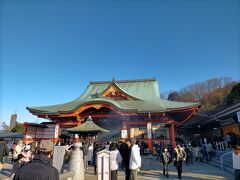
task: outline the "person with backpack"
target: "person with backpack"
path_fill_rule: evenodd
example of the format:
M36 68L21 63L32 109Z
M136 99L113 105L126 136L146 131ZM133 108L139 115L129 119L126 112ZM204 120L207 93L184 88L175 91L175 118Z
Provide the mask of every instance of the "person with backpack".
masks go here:
M161 155L161 163L163 167L163 175L167 177L168 179L168 166L171 162L171 156L168 150L168 148L164 148Z
M177 146L174 150L174 167L175 165L178 173L178 178L181 179L182 169L182 161L185 161L186 157L186 153L184 149L179 145L177 145Z

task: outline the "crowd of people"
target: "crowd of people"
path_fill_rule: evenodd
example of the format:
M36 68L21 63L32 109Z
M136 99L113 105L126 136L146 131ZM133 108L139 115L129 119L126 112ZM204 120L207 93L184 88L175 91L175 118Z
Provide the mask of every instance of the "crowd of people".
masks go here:
M194 158L196 162L211 161L213 156L215 156L216 150L216 144L209 142L207 143L206 141L201 144L201 146L192 147L190 143L188 143L181 145L177 145L175 149L174 148L173 150L171 146L165 146L164 148L164 145L159 143L156 147L158 156L157 159L160 159L162 166L163 171L163 175L167 177L168 179L168 165L173 161L178 173L178 178L181 179L182 169L182 165L183 161L185 161L187 166L188 165L193 164L193 160ZM234 149L232 153L233 167L235 171L235 180L239 180L240 178L240 143L239 143L234 146Z
M11 147L8 147L6 143L2 138L0 141L0 151L1 169L2 171L3 164L6 160L10 160L13 164L11 173L14 180L30 180L34 179L45 180L59 180L59 174L57 170L57 169L52 166L52 162L53 152L54 146L52 142L47 140L39 142L38 148L37 148L32 144L25 145L22 140L20 140L16 143L14 142ZM10 157L9 154L12 154L10 159L7 159Z
M14 180L29 180L35 177L40 180L59 180L59 173L56 168L52 166L52 161L54 146L51 141L45 140L25 145L21 139L17 143L13 143L11 147L6 146L6 142L0 139L0 168L3 168L4 159L9 156L9 148L11 153L11 160L13 164L12 171L12 176ZM110 170L111 180L118 180L118 171L120 168L125 170L125 180L138 180L138 173L141 167L141 155L147 155L143 148L147 148L145 144L128 138L126 141L112 142L91 142L88 140L82 142L81 151L82 149L83 155L84 169L87 170L89 165L94 166L94 171L97 175L97 153L105 149L110 152ZM205 141L199 146L193 147L191 143L179 144L174 148L170 145L165 145L161 143L156 144L154 147L157 153L157 159L162 165L163 175L168 178L169 176L168 167L171 162L176 168L179 180L182 178L182 165L184 161L188 165L194 164L194 160L197 162L210 161L215 154L216 150L215 144L210 142ZM69 160L71 151L73 149L73 145L66 142L62 143L58 142L56 145L65 145L65 156L64 160L66 164ZM238 178L240 175L240 159L234 162L235 173ZM239 148L235 150L233 156L240 158L240 146L236 146Z
M178 175L179 180L180 179L182 178L181 173L182 175L182 165L183 161L185 161L187 166L188 165L193 164L194 160L194 158L196 162L201 161L201 162L206 161L210 161L213 155L215 150L213 148L211 142L207 143L204 143L200 146L192 147L191 143L187 143L182 145L178 145L173 149L171 145L165 146L159 142L156 146L157 154L157 159L160 159L160 161L163 167L163 175L167 177L168 179L168 165L172 162L173 162L175 167L176 167Z
M227 149L228 148L232 148L239 144L240 144L240 136L230 132L231 133L227 133L225 136L224 138L223 136L223 140L225 144L225 148Z
M12 176L14 180L32 180L34 176L34 178L40 180L59 180L59 173L57 169L52 166L52 160L53 156L54 144L49 140L43 140L39 142L25 145L21 139L16 143L14 142L11 147L11 160L13 164L12 169ZM110 160L111 180L118 180L118 170L120 167L125 169L126 180L137 180L138 172L141 166L141 162L140 149L138 145L132 140L127 140L124 142L106 142L108 143L98 142L91 143L88 141L84 141L82 144L81 149L83 153L84 169L88 169L88 165L92 163L94 167L95 174L97 174L97 153L105 149L110 152ZM3 167L4 159L9 158L9 148L6 144L2 139L0 142L0 152L1 168ZM65 143L61 144L59 141L56 145L65 145L65 162L69 161L71 151L73 148L73 144Z
M186 157L186 164L193 164L194 158L196 162L201 161L201 162L206 161L211 161L212 157L214 157L216 153L216 147L211 143L213 142L205 142L200 145L198 145L195 147L192 146L191 143L189 143L181 144L181 145L185 151L187 156ZM155 147L155 148L157 152L157 159L159 159L164 148L164 145L160 143L158 143ZM174 150L171 145L169 145L166 147L172 155Z

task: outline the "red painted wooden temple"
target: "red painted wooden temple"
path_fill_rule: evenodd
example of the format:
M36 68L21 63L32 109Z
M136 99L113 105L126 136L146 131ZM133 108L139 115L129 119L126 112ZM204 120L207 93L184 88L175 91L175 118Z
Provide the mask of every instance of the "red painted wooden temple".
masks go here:
M154 143L161 141L166 144L170 143L175 147L175 128L186 121L199 109L200 105L198 102L179 102L164 100L160 98L158 82L155 78L150 79L134 80L118 80L94 82L90 82L86 90L79 98L67 103L47 106L37 106L27 107L27 110L38 117L47 119L51 121L50 124L55 124L57 128L55 134L60 135L61 130L79 125L85 121L88 116L92 117L94 122L101 127L110 131L107 137L118 137L123 139L128 138L134 138L147 143L151 151ZM25 123L25 131L24 142L28 141L28 137L27 135L28 129L31 124ZM58 136L54 136L54 142L58 141ZM36 137L30 137L34 140L40 140Z

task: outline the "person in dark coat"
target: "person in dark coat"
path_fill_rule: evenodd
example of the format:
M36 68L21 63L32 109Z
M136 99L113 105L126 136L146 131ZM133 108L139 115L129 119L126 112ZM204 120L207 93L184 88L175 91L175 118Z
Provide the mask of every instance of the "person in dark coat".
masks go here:
M52 142L48 140L43 140L40 142L40 146L38 149L39 155L36 155L32 161L22 167L18 169L14 177L14 180L31 180L35 179L40 180L59 180L59 175L58 170L54 167L52 165L52 161L51 159L53 155L53 152L54 146Z
M157 145L156 145L157 159L158 161L161 157L162 145L159 141Z
M0 171L1 171L3 167L4 161L5 156L8 156L9 155L9 151L5 142L3 139L0 139Z
M12 171L12 177L14 177L14 176L20 167L21 167L25 164L24 159L25 158L23 154L19 154L18 157L17 161L13 164Z
M163 175L167 177L168 179L168 166L171 161L171 157L170 153L169 153L167 148L164 148L161 155L161 163L163 167Z
M97 153L101 151L102 149L102 147L100 143L98 142L97 141L94 145L93 154L93 159L94 169L94 173L97 174Z
M125 173L125 180L130 180L130 171L129 167L130 159L131 147L131 143L130 139L127 139L125 143L123 144L122 153L122 158L123 158L122 160L124 165Z

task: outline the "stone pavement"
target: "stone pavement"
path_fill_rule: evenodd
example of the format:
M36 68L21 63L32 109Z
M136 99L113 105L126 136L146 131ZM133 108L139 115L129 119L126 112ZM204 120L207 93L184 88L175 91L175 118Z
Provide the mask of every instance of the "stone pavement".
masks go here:
M233 174L223 171L222 171L218 168L205 163L198 162L191 165L186 165L184 161L183 166L183 170L182 179L191 180L230 180L234 179L234 178ZM162 180L166 179L162 174L162 169L159 161L154 157L148 156L150 157L143 156L142 159L143 165L142 163L143 168L141 170L139 174L139 180L157 180L161 179ZM173 163L171 163L169 167L169 177L168 179L178 179L177 177L177 173L176 169L173 165ZM96 175L94 175L92 166L86 172L85 180L97 180L97 179ZM125 176L123 170L118 171L118 179L120 180L124 180Z
M191 180L230 180L234 179L234 178L233 174L229 173L218 168L205 163L198 162L191 165L186 165L184 161L183 166L183 170L182 179ZM153 180L166 179L162 174L162 169L160 163L156 158L157 157L147 156L143 156L142 159L142 168L140 172L139 173L139 180ZM85 180L97 180L96 176L93 172L93 167L90 166L88 170L86 170L85 175ZM168 179L177 179L177 174L176 169L173 165L173 163L171 163L169 167L169 177ZM10 164L5 164L4 167L3 173L8 176L12 165ZM124 171L120 170L118 173L119 180L124 180L125 176L124 175ZM7 176L0 175L0 179L5 179L3 178Z

